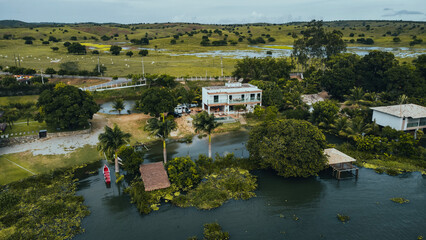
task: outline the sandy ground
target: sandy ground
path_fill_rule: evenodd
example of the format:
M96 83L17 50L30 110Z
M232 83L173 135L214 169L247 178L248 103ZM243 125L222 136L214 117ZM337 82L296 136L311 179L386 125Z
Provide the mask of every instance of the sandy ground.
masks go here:
M92 126L92 132L88 134L80 134L72 136L58 137L37 140L33 142L0 148L0 155L29 151L32 151L33 155L45 155L62 154L66 154L71 152L86 145L96 145L98 141L99 134L103 132L104 127L107 123L105 117L99 114L95 114L91 120Z
M102 114L95 114L91 120L92 126L92 132L88 134L81 134L69 136L41 139L28 143L9 146L0 148L0 155L30 151L31 151L33 155L45 155L66 154L71 152L86 145L96 145L98 142L98 135L103 132L106 125L112 127L114 123L117 123L123 131L128 132L135 136L137 141L145 142L150 139L148 132L144 131L142 126L145 125L146 120L150 118L150 116L142 114L120 115L122 116L112 115L107 117ZM172 132L170 137L182 137L188 134L194 133L194 129L192 125L192 120L191 115L187 115L175 119L178 126L178 130Z
M194 129L192 123L192 116L195 115L191 113L191 115L185 115L179 118L175 118L175 120L177 124L177 130L170 133L170 136L175 137L179 136L181 137L185 135L194 133Z

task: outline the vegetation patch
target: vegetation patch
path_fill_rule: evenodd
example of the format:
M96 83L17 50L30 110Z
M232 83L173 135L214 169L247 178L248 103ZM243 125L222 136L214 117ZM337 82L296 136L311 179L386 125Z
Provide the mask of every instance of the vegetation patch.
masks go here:
M398 198L391 198L390 200L396 203L402 204L407 203L409 203L409 200L401 197L396 197Z
M224 232L222 231L222 227L217 223L207 223L205 224L204 225L204 230L203 232L204 238L202 239L207 240L227 240L230 238L229 233L230 232ZM188 240L195 240L199 239L195 236L188 238Z
M44 174L29 178L0 187L0 237L3 239L69 239L84 231L81 225L81 220L90 213L86 206L83 205L84 197L75 195L77 180L73 178L74 169L69 170L58 170L48 174Z
M338 220L339 220L344 223L348 222L350 219L350 217L346 215L342 214L337 214L337 216Z
M189 191L186 195L182 195L174 199L173 203L181 207L188 207L193 206L199 209L207 210L219 207L228 200L233 199L237 200L241 199L246 200L255 196L254 190L255 190L257 186L255 177L246 170L235 168L227 168L215 174L211 174L204 178L202 182L194 189Z
M294 48L291 46L264 46L265 48L278 49L286 49L291 50Z

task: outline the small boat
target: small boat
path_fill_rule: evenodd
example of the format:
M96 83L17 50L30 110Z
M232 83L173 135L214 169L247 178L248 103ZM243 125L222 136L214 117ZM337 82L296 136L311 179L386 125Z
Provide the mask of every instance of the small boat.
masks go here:
M103 171L104 175L104 179L106 184L110 184L111 183L110 172L110 171L107 165L104 165Z

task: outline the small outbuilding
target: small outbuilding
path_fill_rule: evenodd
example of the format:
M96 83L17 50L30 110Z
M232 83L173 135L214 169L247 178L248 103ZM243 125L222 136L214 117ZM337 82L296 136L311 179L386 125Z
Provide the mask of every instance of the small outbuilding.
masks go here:
M341 180L341 173L344 172L355 172L356 179L358 176L358 168L353 165L352 166L352 162L356 162L356 159L353 158L338 150L334 148L329 148L324 150L324 154L326 154L328 159L328 163L329 165L333 170L333 176L335 175L337 179Z
M144 184L145 190L146 191L151 191L159 189L163 189L169 187L170 187L170 181L169 181L167 173L162 162L156 162L158 163L153 163L140 165L140 171L142 180Z

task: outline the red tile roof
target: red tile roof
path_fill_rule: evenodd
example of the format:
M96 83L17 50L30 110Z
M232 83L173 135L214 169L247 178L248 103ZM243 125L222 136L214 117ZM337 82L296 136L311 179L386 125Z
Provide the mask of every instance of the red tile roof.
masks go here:
M140 166L140 170L142 181L144 182L145 190L146 191L151 191L159 189L170 187L170 184L167 173L162 162L158 162L156 163L144 164Z

